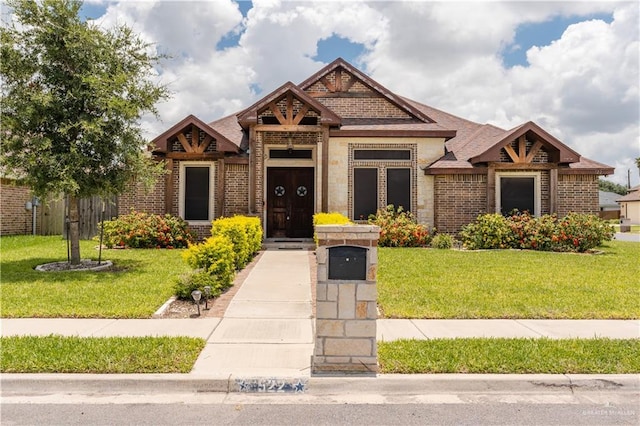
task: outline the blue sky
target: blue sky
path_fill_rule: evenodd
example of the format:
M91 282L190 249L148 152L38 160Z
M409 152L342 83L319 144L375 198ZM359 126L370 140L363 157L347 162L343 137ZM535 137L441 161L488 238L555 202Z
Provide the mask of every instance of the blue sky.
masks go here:
M171 100L158 106L160 118L144 117L144 132L151 138L191 113L207 122L237 112L288 81L300 82L340 56L397 94L480 123L490 123L507 130L531 120L586 157L617 168L611 180L625 184L628 169L632 171L632 184L640 180L633 159L640 156L640 38L638 26L640 4L636 1L472 1L468 2L422 1L367 1L304 0L204 1L172 1L156 0L108 2L89 0L81 10L86 18L96 19L102 27L125 23L173 58L163 63L158 75L174 94Z

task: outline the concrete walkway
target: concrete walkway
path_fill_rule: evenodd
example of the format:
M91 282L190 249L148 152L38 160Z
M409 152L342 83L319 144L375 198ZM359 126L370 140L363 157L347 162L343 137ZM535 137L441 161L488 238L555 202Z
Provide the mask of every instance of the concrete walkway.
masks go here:
M276 251L267 250L248 276L231 302L222 319L207 340L207 344L195 364L192 374L217 375L223 374L249 377L254 376L297 377L310 375L310 361L313 350L313 328L309 255L308 251Z
M313 331L310 257L308 251L267 250L251 271L228 307L223 318L172 319L0 319L0 336L53 334L102 337L111 336L190 336L206 339L207 343L189 376L250 377L309 377L311 357L313 350ZM389 341L405 338L421 339L471 337L538 337L561 338L580 337L640 338L640 320L404 320L382 319L377 321L378 341Z

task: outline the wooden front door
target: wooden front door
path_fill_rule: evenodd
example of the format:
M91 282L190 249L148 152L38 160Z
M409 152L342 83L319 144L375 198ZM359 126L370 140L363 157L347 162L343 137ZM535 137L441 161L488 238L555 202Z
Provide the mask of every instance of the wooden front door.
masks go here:
M267 238L310 238L313 234L314 192L314 168L268 168L267 175Z

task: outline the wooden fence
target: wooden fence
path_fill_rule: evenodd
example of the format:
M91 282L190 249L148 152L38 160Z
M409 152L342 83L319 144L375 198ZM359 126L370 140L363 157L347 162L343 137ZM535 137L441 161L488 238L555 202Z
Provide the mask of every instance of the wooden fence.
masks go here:
M117 197L112 197L104 200L104 205L102 198L96 196L91 198L81 199L79 203L80 229L80 239L90 239L99 234L98 224L102 220L108 220L118 215L117 201ZM66 217L67 207L65 198L60 200L51 201L39 207L38 213L39 235L62 235L66 238L67 233L66 226Z

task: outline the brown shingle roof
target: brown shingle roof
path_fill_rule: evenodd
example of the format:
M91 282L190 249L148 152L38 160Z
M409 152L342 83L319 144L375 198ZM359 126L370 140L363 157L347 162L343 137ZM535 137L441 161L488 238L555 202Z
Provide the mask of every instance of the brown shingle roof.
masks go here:
M625 195L621 197L616 200L617 202L624 201L640 201L640 189L636 189L634 192L633 190L626 195Z
M551 135L535 123L528 122L508 130L489 124L480 124L398 95L393 93L342 59L338 58L298 85L288 82L250 107L236 114L211 122L210 126L232 143L245 150L248 146L247 136L238 122L239 119L252 120L256 111L288 91L292 92L318 108L326 108L304 94L304 89L311 86L325 75L340 67L352 74L373 90L377 91L388 100L409 113L414 119L352 119L333 117L330 110L323 111L325 116L330 116L328 124L340 126L331 128L331 136L371 136L382 135L429 137L445 137L445 155L429 166L426 172L434 174L464 170L477 170L479 166L490 161L499 161L500 152L504 146L521 136L525 135L532 140L539 140L556 162L567 164L566 171L587 172L598 174L611 174L615 170L608 166L583 157Z

